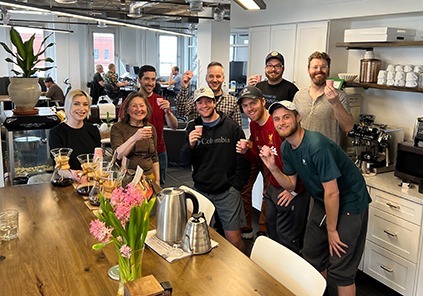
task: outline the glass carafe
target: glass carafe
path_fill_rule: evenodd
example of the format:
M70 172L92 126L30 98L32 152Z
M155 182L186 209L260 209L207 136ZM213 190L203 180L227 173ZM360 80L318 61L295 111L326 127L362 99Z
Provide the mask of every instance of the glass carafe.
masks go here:
M112 172L116 170L116 166L114 164L107 161L100 161L102 162L98 162L94 172L94 178L93 176L94 183L92 188L89 194L89 200L92 205L97 206L99 205L99 193L102 192L102 187L104 180L106 180Z
M71 153L72 153L73 149L69 148L55 148L50 151L54 158L55 164L55 169L51 178L51 182L54 186L63 187L71 185L74 181L74 177L70 169L69 161Z
M119 171L112 170L108 172L107 176L103 174L100 178L101 182L100 180L101 185L100 190L104 197L105 198L109 199L111 198L111 194L113 190L122 186L122 182L123 178L125 174L126 173Z
M88 196L94 185L94 180L96 167L98 166L98 161L96 161L95 156L92 152L88 154L82 154L77 156L77 158L81 165L82 171L81 179L80 183L77 188L77 192L82 195L84 196Z

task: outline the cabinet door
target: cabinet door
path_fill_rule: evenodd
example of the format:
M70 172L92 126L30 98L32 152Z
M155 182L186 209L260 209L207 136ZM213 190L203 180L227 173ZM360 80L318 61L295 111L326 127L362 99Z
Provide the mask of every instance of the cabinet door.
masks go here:
M270 49L271 51L275 50L279 52L284 56L285 64L283 78L287 80L292 81L294 77L294 60L295 56L296 36L296 24L289 24L287 25L280 25L271 27L270 38ZM264 56L263 58L263 64L264 62Z
M296 40L295 60L294 75L294 82L298 88L307 88L310 84L310 80L307 69L308 58L313 52L318 51L322 52L327 50L327 40L328 24L327 20L322 22L302 23L297 25Z
M249 41L248 76L256 74L262 74L264 78L264 73L265 59L266 55L270 52L270 26L264 27L249 28Z

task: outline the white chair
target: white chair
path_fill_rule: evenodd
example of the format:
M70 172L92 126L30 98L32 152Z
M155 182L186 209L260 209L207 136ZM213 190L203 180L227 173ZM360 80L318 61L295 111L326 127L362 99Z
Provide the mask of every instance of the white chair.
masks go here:
M208 226L211 222L215 211L215 207L212 202L203 195L193 189L188 187L184 185L183 185L179 187L179 188L193 195L197 198L199 205L199 211L204 213ZM192 215L193 211L193 206L192 202L187 202L187 209L189 217Z
M326 280L311 264L289 249L282 245L265 236L259 236L254 243L250 257L252 260L296 295L307 296L322 296L326 287Z

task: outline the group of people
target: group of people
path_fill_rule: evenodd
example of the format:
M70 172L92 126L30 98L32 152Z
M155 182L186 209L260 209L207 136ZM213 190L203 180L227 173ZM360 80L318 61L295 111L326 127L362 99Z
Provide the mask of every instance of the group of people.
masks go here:
M192 175L195 189L212 201L216 208L216 216L222 227L226 238L236 247L244 251L243 237L252 238L252 188L260 171L263 176L264 182L263 198L258 235L266 235L301 255L325 276L330 275L337 285L339 295L355 295L354 279L363 250L367 228L368 205L371 201L363 178L354 164L339 146L339 134L341 130L347 132L353 127L354 121L350 113L348 100L344 92L326 84L326 80L329 76L331 59L326 53L316 52L309 57L307 69L312 83L307 89L300 90L293 84L283 78L284 58L279 52L271 52L265 59L264 69L267 80L259 82L256 75L249 78L247 87L242 90L237 98L225 93L222 87L225 79L223 65L218 62L211 62L207 67L206 86L195 90L193 96L189 95L188 87L193 75L192 71L185 72L180 78L180 89L176 99L176 113L178 117L193 116L194 120L188 124L186 131L186 142L181 151L181 159L192 167ZM163 134L164 123L175 129L178 123L167 100L154 93L157 72L153 66L145 65L140 68L138 75L140 91L131 93L123 102L119 114L119 122L111 127L111 145L118 159L129 158L129 168L142 167L146 175L159 185L164 186L167 166L167 157ZM67 96L65 102L66 121L50 131L50 148L63 147L73 148L70 165L73 170L81 169L75 158L78 154L91 153L100 145L99 131L84 120L89 114L91 99L83 90L73 90ZM250 137L246 140L241 121L241 109L250 121ZM313 207L309 211L310 199Z
M263 200L258 235L266 235L301 255L326 277L330 275L336 283L339 295L355 295L354 279L363 252L367 226L369 197L364 179L355 165L339 146L339 135L341 131L347 132L352 129L354 121L349 109L349 102L344 92L326 84L326 80L329 76L331 59L325 52L315 52L308 58L308 70L312 84L307 88L299 91L293 84L282 77L285 66L283 56L277 52L272 52L265 58L265 72L267 80L258 83L256 75L249 78L247 87L242 90L237 98L223 93L224 70L221 64L213 62L208 65L206 80L208 87L197 89L190 100L188 96L189 73L183 74L181 90L177 98L177 116L193 114L195 119L187 126L186 141L181 153L185 162L192 165L194 187L213 202L226 238L240 250L244 250L242 236L252 234L251 219L251 190L259 171L263 174L264 182ZM250 137L246 140L240 121L240 108L250 120ZM313 202L309 211L310 197Z

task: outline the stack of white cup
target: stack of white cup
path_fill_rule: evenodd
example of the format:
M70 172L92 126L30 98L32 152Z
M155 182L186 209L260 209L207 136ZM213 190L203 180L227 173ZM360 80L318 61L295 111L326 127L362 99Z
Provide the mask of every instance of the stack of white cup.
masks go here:
M423 87L423 65L417 65L416 66L410 65L397 65L389 64L385 70L379 70L377 84L382 85L404 87Z

